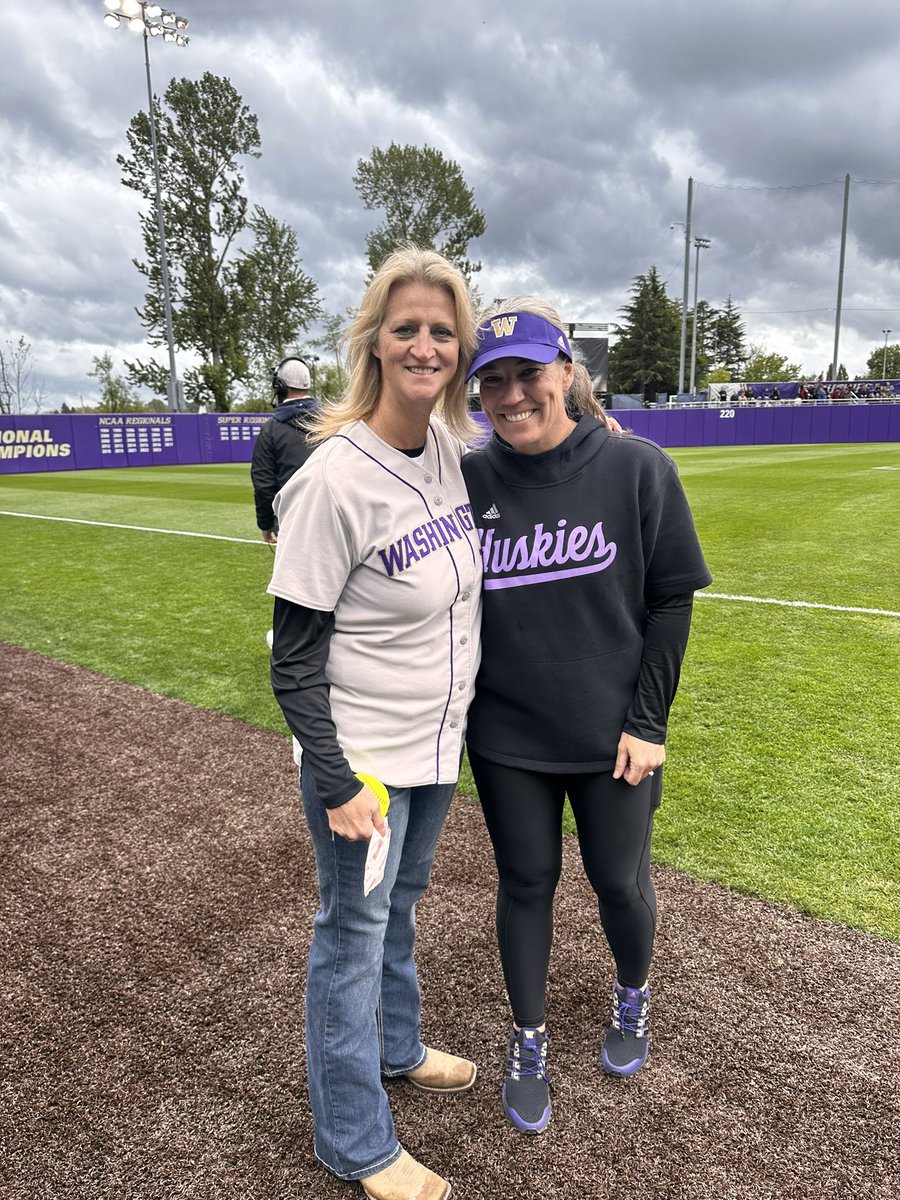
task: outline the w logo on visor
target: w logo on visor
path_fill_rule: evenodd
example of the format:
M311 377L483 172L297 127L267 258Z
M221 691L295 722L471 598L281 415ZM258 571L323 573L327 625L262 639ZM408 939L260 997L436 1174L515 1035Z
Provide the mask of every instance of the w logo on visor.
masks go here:
M516 323L518 319L518 315L508 315L491 319L491 325L495 339L512 335L514 331Z

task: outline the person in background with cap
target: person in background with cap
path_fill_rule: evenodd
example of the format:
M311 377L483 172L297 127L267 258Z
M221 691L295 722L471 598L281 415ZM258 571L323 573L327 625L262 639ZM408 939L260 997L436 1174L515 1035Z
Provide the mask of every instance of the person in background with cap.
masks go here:
M274 545L277 539L277 523L272 502L277 493L306 460L315 448L307 442L307 422L319 407L311 391L311 377L307 364L299 357L287 357L273 368L271 378L275 411L273 417L262 426L253 451L250 474L254 492L257 525L265 542Z
M694 591L711 583L674 461L654 443L610 429L552 307L532 297L519 297L488 309L478 325L479 346L467 372L479 378L481 406L494 432L482 448L463 458L463 471L479 536L484 570L482 659L468 721L467 749L498 868L497 934L512 1019L502 1091L503 1109L518 1131L535 1135L547 1128L551 1112L545 999L553 924L553 899L562 864L562 814L567 795L577 824L580 852L616 968L611 1021L600 1039L600 1064L614 1076L631 1076L647 1057L650 1001L648 978L656 923L655 896L649 868L653 814L660 801L667 721L688 639Z

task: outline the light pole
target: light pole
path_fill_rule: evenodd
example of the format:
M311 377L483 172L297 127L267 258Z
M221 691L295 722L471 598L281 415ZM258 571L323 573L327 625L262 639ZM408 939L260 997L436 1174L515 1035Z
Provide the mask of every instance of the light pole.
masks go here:
M161 281L169 368L167 383L167 403L170 410L176 411L184 409L181 385L177 375L169 277L156 125L149 57L149 38L156 37L183 47L190 41L184 32L189 21L156 4L143 3L138 0L103 0L108 11L104 17L104 23L111 28L117 28L124 23L131 32L143 35L145 67L147 84L152 156L156 196L156 209L159 244Z
M695 255L694 292L690 381L690 395L695 396L697 337L697 328L698 324L697 313L699 282L699 262L700 250L710 247L710 240L702 237L694 237Z
M882 375L883 379L886 379L886 365L887 343L888 335L892 332L891 329L884 329L883 332L885 340L884 343L883 358Z
M687 317L687 310L689 289L690 255L692 221L693 189L693 178L689 177L688 181L686 215L686 219L683 224L685 244L684 249L684 273L682 306L678 393L684 393Z

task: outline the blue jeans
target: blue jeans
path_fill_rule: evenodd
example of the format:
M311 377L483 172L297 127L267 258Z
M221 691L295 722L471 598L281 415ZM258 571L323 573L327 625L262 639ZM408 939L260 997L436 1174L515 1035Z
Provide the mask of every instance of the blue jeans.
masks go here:
M351 842L329 831L326 809L317 795L314 779L304 762L301 773L302 798L315 853L320 896L309 956L306 1001L306 1035L308 1082L315 1132L314 1152L321 1163L341 1179L360 1180L389 1166L401 1153L381 1076L401 1076L421 1065L427 1053L420 1037L420 997L413 953L415 937L415 903L427 888L436 845L456 785L436 785L401 789L389 786L391 843L383 881L364 898L363 881L368 842Z

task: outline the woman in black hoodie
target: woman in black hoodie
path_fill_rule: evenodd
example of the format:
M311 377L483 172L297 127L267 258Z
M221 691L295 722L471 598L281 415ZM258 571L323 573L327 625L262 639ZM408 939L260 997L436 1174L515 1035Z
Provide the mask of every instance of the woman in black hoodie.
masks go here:
M503 1087L503 1107L522 1133L540 1133L550 1121L545 994L552 935L552 902L561 867L561 821L567 795L576 820L581 854L618 973L612 991L612 1017L599 1052L605 1071L627 1077L641 1068L647 1056L650 997L648 978L656 920L656 903L649 867L653 814L660 801L667 721L688 639L694 590L711 582L673 459L652 442L611 430L553 308L531 297L520 297L488 310L479 322L479 346L468 373L479 379L481 406L494 431L484 447L464 458L463 471L478 529L484 570L483 656L468 722L467 749L496 857L499 879L497 922L499 949L513 1017Z

